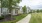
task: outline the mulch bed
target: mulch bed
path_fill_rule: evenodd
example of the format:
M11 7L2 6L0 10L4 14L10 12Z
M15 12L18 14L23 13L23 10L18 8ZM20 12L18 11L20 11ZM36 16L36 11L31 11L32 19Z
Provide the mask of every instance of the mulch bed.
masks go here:
M13 18L9 15L8 15L6 16L5 17L5 18L1 20L0 21L0 22L7 21L15 20L15 18Z

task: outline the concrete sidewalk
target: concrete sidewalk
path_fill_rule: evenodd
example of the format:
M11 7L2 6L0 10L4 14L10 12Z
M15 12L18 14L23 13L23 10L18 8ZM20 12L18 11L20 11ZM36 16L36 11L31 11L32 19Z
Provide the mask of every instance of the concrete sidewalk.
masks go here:
M31 16L31 14L28 14L26 17L15 23L29 23Z

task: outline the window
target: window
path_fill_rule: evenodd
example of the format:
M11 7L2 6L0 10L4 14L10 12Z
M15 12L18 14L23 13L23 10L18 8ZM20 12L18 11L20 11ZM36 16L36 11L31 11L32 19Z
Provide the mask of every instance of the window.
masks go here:
M7 15L9 13L8 8L2 8L2 11L3 15Z

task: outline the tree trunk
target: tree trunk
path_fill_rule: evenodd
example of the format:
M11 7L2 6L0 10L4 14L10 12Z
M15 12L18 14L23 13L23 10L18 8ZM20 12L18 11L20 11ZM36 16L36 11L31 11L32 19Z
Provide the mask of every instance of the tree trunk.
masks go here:
M11 11L11 0L9 0L9 9L8 7L9 11L9 16L11 17L11 13L10 15ZM11 19L12 18L10 18L10 19Z

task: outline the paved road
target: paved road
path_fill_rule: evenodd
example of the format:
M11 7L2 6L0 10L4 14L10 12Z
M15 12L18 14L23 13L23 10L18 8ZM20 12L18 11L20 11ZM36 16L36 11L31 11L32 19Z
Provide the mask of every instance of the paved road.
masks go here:
M31 14L28 14L26 17L15 23L29 23L31 16Z

